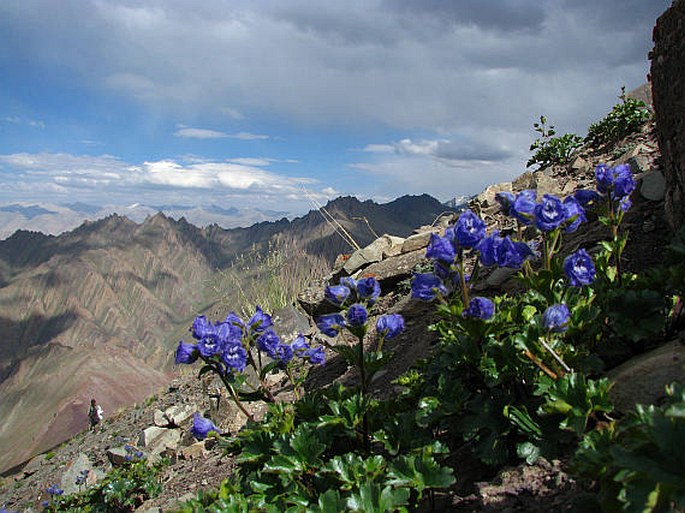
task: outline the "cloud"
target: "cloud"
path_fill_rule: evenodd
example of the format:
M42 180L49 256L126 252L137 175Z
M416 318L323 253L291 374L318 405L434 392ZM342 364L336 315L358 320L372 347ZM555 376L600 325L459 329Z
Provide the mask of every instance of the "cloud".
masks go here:
M645 81L653 21L671 2L662 0L612 0L600 2L560 0L466 0L458 2L439 0L354 0L345 3L308 0L190 4L180 1L94 2L77 9L58 9L46 0L27 0L6 5L0 25L0 45L14 58L66 70L93 88L114 92L156 111L222 113L235 120L259 115L329 126L365 126L373 123L401 130L455 130L476 125L521 130L521 120L544 112L559 125L575 130L586 127L588 113L611 105L621 85L635 87ZM235 136L244 139L265 137L246 132Z
M34 128L45 129L47 124L41 120L27 119L16 116L8 116L1 119L6 123L19 124L29 126Z
M254 134L247 132L240 132L233 134L223 132L209 129L197 128L193 128L185 127L187 128L182 128L173 133L178 137L196 139L207 139L228 138L244 140L262 140L271 138L268 135Z
M164 159L133 164L110 155L91 156L62 153L19 153L0 155L0 189L5 193L0 195L0 201L12 201L13 194L18 193L35 201L57 201L55 194L71 200L76 193L85 201L105 198L111 202L120 201L122 205L136 201L150 203L159 202L160 198L199 204L215 202L221 204L227 197L254 206L255 198L267 205L277 205L287 197L306 204L306 196L302 188L303 184L316 184L316 180L305 177L290 177L263 168L271 163L271 159L240 158L218 161L197 158L183 159ZM326 193L316 193L314 197L325 198Z

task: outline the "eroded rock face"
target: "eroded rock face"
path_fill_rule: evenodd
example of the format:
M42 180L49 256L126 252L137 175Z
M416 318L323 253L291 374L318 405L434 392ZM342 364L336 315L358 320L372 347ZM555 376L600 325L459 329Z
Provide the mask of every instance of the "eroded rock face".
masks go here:
M658 20L653 32L654 48L651 54L651 70L652 92L657 124L657 133L667 185L665 201L666 215L671 227L676 230L685 224L685 0L675 0L672 5Z

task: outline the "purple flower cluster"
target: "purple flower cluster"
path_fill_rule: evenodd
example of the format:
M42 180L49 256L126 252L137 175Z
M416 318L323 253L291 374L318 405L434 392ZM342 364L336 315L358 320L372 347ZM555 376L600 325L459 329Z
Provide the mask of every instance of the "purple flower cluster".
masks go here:
M517 195L507 192L501 192L496 195L497 200L504 210L506 214L516 219L524 225L533 225L543 232L549 232L562 227L566 233L574 232L582 222L586 222L586 217L582 202L572 195L562 200L553 195L545 194L541 200L537 202L537 193L533 190L524 190Z
M356 335L363 336L368 322L369 313L367 308L375 304L381 292L380 285L374 277L368 277L357 280L350 277L343 277L338 285L327 286L324 293L325 298L336 306L344 307L348 302L352 302L345 311L320 316L317 320L317 326L322 333L330 337L336 337L343 329L347 329ZM376 331L387 339L393 338L404 330L404 318L398 314L389 314L378 317L376 324Z
M371 306L375 303L380 295L380 285L374 277L367 277L357 280L350 277L344 277L340 279L339 285L332 285L326 286L324 293L325 299L334 305L339 307L343 307L349 303L364 303Z
M58 496L60 496L65 492L55 484L54 484L50 486L45 490L51 497Z
M497 230L490 235L483 238L475 248L479 251L481 263L486 266L496 265L516 269L520 269L523 264L526 260L534 255L533 251L527 243L518 241L513 241L509 236L501 237Z
M249 322L245 322L234 312L230 312L223 322L211 323L204 315L196 317L191 328L192 335L198 342L194 344L180 341L176 351L175 364L192 364L199 358L206 362L211 361L218 365L223 373L244 372L248 362L248 352L253 346L281 364L286 364L295 357L308 360L313 364L324 364L325 358L322 348L311 348L301 335L293 344L284 344L274 330L271 316L258 307Z
M469 249L479 254L481 264L488 266L496 265L518 269L535 254L530 246L524 242L514 241L509 236L502 237L497 230L488 236L485 231L486 225L474 212L467 210L460 215L454 226L448 227L443 237L432 233L426 252L426 257L434 262L434 273L415 274L411 283L412 297L425 301L431 301L440 296L445 297L454 283L468 282L469 277L465 275L462 264L463 250ZM512 212L525 212L534 210L534 192L532 206L524 203L530 199L529 191L525 191L517 197L507 192L499 197Z
M627 164L618 165L614 167L610 167L604 164L599 164L595 169L596 187L597 191L587 190L580 190L575 192L574 196L584 207L596 205L601 202L606 202L609 206L610 211L614 213L627 211L632 205L630 196L636 187L636 183L633 177L630 166Z

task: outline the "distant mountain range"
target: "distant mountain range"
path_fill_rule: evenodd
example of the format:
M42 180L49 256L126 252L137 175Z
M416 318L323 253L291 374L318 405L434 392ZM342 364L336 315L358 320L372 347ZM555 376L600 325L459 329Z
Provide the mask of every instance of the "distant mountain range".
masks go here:
M41 203L39 204L10 204L0 205L0 239L5 239L18 230L39 231L46 234L56 235L74 229L87 220L97 220L113 214L122 215L136 222L141 222L158 212L175 219L185 218L189 222L200 227L215 224L223 228L247 227L259 222L276 220L288 216L290 212L251 208L239 209L235 207L225 208L215 205L197 207L180 205L150 205L134 204L126 206L101 206L83 203L60 204Z
M0 452L0 472L66 439L85 428L85 412L90 397L97 397L107 413L113 414L118 407L145 399L167 383L171 376L173 352L179 339L187 336L187 329L196 314L210 312L213 319L223 316L234 297L217 290L223 272L247 252L264 252L285 242L298 251L288 257L305 264L314 257L330 262L339 254L353 250L337 233L328 219L334 218L361 247L385 233L407 237L415 227L433 222L446 207L430 196L406 196L383 205L344 196L326 204L325 213L315 210L300 218L258 223L246 228L224 229L216 225L200 228L183 219L176 220L157 212L139 224L119 214L84 223L75 230L56 236L21 229L0 243L0 381L0 447L14 448ZM44 215L45 206L15 207L14 213L34 220Z

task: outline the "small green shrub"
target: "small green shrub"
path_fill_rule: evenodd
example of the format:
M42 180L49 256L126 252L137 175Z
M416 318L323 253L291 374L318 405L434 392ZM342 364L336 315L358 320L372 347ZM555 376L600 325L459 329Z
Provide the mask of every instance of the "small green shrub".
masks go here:
M164 466L168 465L168 460L163 460L150 467L145 460L136 460L125 463L122 467L114 469L100 482L79 493L68 495L55 495L45 508L43 513L72 512L132 512L145 501L158 495L163 488L157 477Z
M622 87L619 97L621 102L615 105L610 113L600 121L593 124L589 127L585 141L593 147L597 148L608 144L612 144L633 133L637 132L644 123L651 119L652 115L643 101L627 97L625 93L625 87Z
M574 464L579 474L600 483L599 506L606 513L626 511L632 513L655 513L681 511L685 504L685 468L682 463L684 455L682 441L685 437L685 389L680 385L667 386L667 404L659 407L638 405L626 420L603 429L589 432L582 441L575 457Z
M54 458L56 454L55 453L54 451L50 451L45 454L45 459L48 461Z
M575 134L569 133L555 137L556 132L553 125L547 126L547 120L545 116L540 116L540 122L532 124L534 129L541 136L533 142L530 147L530 151L536 151L527 163L527 167L538 165L540 169L545 168L551 165L564 165L568 163L573 151L582 145L583 139Z

